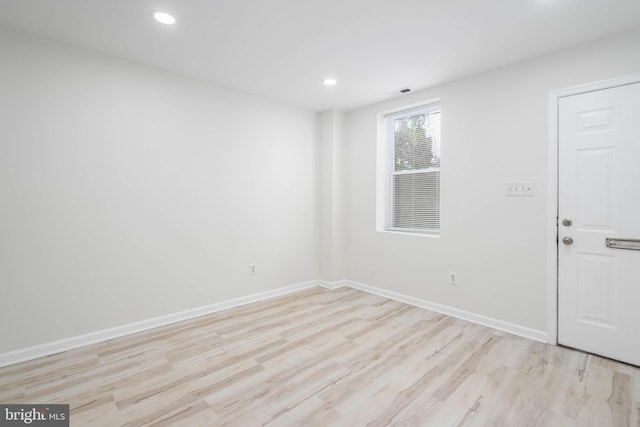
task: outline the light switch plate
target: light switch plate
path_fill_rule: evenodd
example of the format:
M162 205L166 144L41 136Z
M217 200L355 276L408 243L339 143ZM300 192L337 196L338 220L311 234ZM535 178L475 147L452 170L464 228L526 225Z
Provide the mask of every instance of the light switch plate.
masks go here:
M512 183L506 183L505 190L506 196L514 197L521 196L535 196L535 183L531 182L514 182Z

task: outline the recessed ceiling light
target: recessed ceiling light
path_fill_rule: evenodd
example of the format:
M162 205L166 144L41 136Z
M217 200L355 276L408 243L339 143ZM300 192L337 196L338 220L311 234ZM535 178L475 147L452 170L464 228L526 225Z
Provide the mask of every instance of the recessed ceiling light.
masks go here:
M176 20L175 17L168 13L159 11L155 11L152 15L157 22L167 25L171 25L175 24Z
M337 84L337 81L335 79L331 78L328 78L323 81L324 85L329 86L333 86Z

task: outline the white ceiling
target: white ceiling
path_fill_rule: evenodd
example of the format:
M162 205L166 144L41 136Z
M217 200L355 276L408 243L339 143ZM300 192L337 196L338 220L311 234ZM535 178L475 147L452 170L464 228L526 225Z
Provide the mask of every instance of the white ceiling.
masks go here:
M640 0L274 0L0 0L0 24L71 44L115 55L167 70L318 111L334 108L348 110L387 98L391 91L407 86L415 90L463 77L635 27L640 26ZM174 14L178 21L174 27L162 26L151 19L151 10L163 10ZM334 76L339 82L334 88L323 87L322 80L328 76Z

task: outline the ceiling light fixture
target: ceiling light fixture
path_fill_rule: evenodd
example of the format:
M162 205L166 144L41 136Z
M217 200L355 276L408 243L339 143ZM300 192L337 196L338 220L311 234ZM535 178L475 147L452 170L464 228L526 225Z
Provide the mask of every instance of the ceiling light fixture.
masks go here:
M175 17L168 13L159 11L155 11L152 15L155 20L160 23L167 25L171 25L175 24L176 20Z
M323 82L325 86L334 86L338 83L337 82L335 79L332 78L328 78L323 81Z

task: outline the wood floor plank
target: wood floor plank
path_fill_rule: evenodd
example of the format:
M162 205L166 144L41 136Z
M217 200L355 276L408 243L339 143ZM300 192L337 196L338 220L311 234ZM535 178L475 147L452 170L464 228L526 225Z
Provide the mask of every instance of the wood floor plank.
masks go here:
M0 403L70 403L72 426L109 426L320 426L557 427L640 427L640 368L569 349L539 343L350 288L327 290L319 287L255 303L0 369Z

